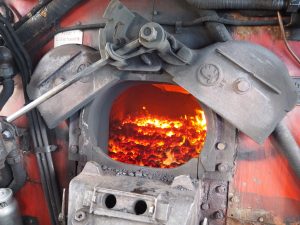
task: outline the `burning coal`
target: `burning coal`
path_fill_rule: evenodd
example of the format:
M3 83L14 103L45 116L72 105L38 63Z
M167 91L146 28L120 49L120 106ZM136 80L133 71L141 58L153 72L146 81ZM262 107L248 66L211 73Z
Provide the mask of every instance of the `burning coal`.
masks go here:
M206 134L206 122L204 113L199 105L188 115L180 115L175 118L171 117L153 114L146 106L142 106L132 114L127 114L121 117L111 117L110 124L109 144L108 149L108 155L113 159L121 162L143 166L162 168L173 168L181 165L193 158L197 158L205 142Z

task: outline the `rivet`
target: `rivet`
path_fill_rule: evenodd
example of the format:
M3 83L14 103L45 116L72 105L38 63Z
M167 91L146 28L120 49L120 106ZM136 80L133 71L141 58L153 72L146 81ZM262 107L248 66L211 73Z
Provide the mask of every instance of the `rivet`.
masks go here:
M243 79L239 79L235 81L235 87L238 92L243 93L247 92L251 87L251 85L247 80Z
M226 172L227 170L227 165L223 163L221 163L217 165L217 170L220 172Z
M234 203L238 203L239 202L239 198L236 196L232 196L230 199L230 201Z
M218 142L216 146L218 150L225 150L226 146L226 144L221 142L219 142L219 144Z
M216 188L216 192L222 194L224 194L226 191L226 187L223 185L218 186Z
M78 152L78 146L74 145L71 145L70 148L70 152L75 154L76 153Z
M219 211L216 211L213 215L215 219L223 219L224 217L224 212L223 214L222 210L217 210Z
M209 204L207 203L202 203L201 205L201 209L204 210L208 210L209 208Z
M264 218L263 217L259 217L258 220L260 222L264 222Z

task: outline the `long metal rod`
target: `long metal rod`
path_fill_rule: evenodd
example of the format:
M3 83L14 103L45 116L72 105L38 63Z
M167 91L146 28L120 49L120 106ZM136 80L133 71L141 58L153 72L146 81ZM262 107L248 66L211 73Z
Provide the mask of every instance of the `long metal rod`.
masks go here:
M39 97L22 108L16 112L6 118L6 122L11 122L30 111L39 105L55 95L61 91L74 83L82 78L91 74L100 68L104 66L109 63L109 59L101 59L90 66L88 67L84 70L76 74L71 78L56 86Z
M40 153L36 153L37 160L41 179L43 189L46 200L47 200L48 208L51 220L51 224L55 225L56 223L57 225L56 219L56 215L53 203L51 194L52 192L48 183L47 176L48 171L46 169L44 165L44 162L42 158L42 154ZM34 110L34 111L28 114L29 118L31 135L33 142L34 146L34 150L35 149L39 147L42 146L41 139L37 129L38 129L36 122L38 122L36 119L36 111Z
M6 118L6 122L11 122L30 111L39 105L55 95L61 91L79 80L84 77L88 76L92 74L102 67L110 63L113 60L109 57L107 57L99 60L80 72L76 74L71 78L56 86L50 90L40 96L36 99L25 106L16 112ZM125 55L140 46L139 39L137 39L130 42L115 51L115 54L120 55ZM139 52L140 55L143 52ZM138 55L133 55L136 56Z

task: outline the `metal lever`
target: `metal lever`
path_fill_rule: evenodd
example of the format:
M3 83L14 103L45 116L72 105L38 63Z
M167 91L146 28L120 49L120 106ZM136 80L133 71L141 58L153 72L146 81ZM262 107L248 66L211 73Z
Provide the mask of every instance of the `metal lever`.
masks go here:
M85 69L76 74L71 78L58 85L42 95L19 110L6 118L6 122L11 122L30 111L39 105L55 95L71 85L79 80L84 77L91 75L96 71L102 67L113 62L113 61L108 54L107 58L101 59ZM136 48L140 46L138 39L127 44L121 48L115 51L118 55L124 55L128 53L133 51Z
M113 64L114 61L126 60L137 56L142 54L151 52L156 50L161 58L163 60L167 63L174 65L184 65L188 64L192 61L193 55L190 49L178 42L174 38L173 43L173 49L175 46L177 53L174 52L171 46L170 40L172 37L166 33L162 27L159 24L150 22L144 25L140 30L139 38L133 41L128 43L119 49L115 51L112 49L112 45L110 43L106 43L106 58L100 60L96 62L82 71L78 73L70 79L56 86L16 112L6 118L6 121L11 122L20 117L55 95L66 88L82 78L90 75L102 67L108 64Z
M110 58L105 58L107 59L102 59L96 62L82 71L78 73L70 79L65 81L42 95L19 110L6 118L6 122L11 122L30 111L39 105L55 95L61 91L74 83L84 77L93 74L95 71L104 66L110 62Z

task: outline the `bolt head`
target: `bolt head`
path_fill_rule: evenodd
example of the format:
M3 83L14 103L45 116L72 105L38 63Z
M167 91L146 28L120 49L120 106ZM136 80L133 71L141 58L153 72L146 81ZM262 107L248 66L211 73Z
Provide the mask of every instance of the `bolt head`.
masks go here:
M148 25L141 27L140 36L141 38L146 41L149 42L155 41L157 37L157 32L155 28L151 26L146 26Z
M2 132L3 138L8 140L12 138L13 138L13 134L8 130L5 130Z
M78 152L78 147L76 145L72 145L71 147L70 145L70 152L75 154L76 153Z
M264 223L264 218L262 217L260 217L259 216L258 221L262 223L263 221Z
M236 196L232 196L230 199L230 201L234 203L238 203L239 202L239 198Z
M240 79L235 82L237 91L241 93L244 93L248 91L251 87L251 84L246 80L244 79Z
M226 187L223 185L218 186L216 188L216 192L222 194L226 193Z
M227 165L223 163L221 163L217 165L217 170L220 172L226 172L227 170Z
M215 219L223 219L224 217L224 212L223 214L222 210L219 210L217 211L213 214Z
M226 146L226 144L221 142L219 142L219 144L218 142L216 146L218 150L225 150Z
M201 205L201 209L204 210L208 210L210 208L208 203L202 203Z

